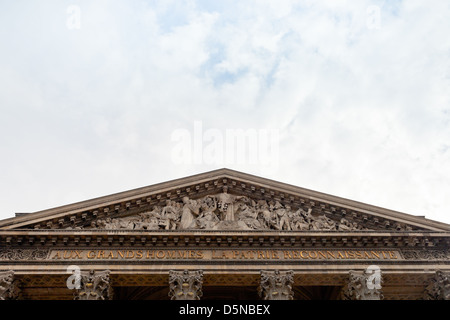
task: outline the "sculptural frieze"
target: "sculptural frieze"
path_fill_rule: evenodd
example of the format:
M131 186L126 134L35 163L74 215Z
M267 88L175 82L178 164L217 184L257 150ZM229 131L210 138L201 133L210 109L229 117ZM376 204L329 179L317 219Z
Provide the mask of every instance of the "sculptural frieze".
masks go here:
M359 272L352 270L349 271L349 276L347 284L343 288L341 292L341 300L382 300L384 296L382 290L381 283L383 282L380 268L377 266L371 266L362 272Z
M254 200L246 196L239 196L227 193L226 189L221 193L213 195L208 195L198 199L192 199L186 196L181 201L167 200L163 205L155 205L148 212L126 217L115 217L100 218L92 222L90 226L85 228L101 229L154 230L268 230L291 231L337 231L335 230L346 231L369 230L356 223L346 219L334 220L324 214L313 214L311 208L301 208L293 209L289 204L283 204L278 201Z
M49 253L49 249L22 249L14 248L16 249L8 248L3 248L1 249L0 250L0 260L41 260L46 259Z
M450 251L446 250L403 250L402 253L403 257L408 260L445 260L450 259Z

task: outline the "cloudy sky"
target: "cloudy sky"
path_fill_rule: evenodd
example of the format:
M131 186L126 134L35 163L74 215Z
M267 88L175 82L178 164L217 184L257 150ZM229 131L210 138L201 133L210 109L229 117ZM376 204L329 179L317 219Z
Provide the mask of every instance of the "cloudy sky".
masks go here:
M1 204L0 219L13 217L16 212L32 212L225 167L326 193L444 222L450 223L450 1L336 1L246 1L83 1L0 1L0 184ZM251 137L252 144L234 148L233 142Z

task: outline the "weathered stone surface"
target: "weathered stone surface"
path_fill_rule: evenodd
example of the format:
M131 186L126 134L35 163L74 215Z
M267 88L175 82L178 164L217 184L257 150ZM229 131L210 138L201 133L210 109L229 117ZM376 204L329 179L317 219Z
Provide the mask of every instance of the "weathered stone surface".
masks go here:
M111 300L113 295L111 285L110 276L110 270L101 271L97 271L91 270L89 271L81 271L80 275L79 288L75 290L74 297L75 300Z
M370 268L370 267L363 272L349 271L349 277L347 283L342 290L341 295L342 300L382 300L383 298L382 288L381 285L383 281L382 278L381 271L377 266L372 266L375 268Z
M426 288L424 294L424 300L450 300L450 273L445 273L440 270L438 270L430 281L430 284Z
M343 218L338 221L331 219L324 214L312 215L312 209L304 210L300 208L294 210L288 205L284 205L278 201L255 200L249 197L232 195L225 192L217 194L208 195L198 199L192 199L183 196L182 201L167 200L165 205L154 206L151 211L144 212L137 215L120 218L103 218L93 222L89 228L101 229L152 230L275 230L298 231L307 230L325 230L354 231L367 229L356 223Z
M293 293L292 288L294 271L284 271L280 272L279 270L269 271L261 270L261 282L258 291L259 295L265 300L293 300Z
M66 286L67 266L74 265L85 270L111 270L111 278L99 285L92 279L88 286L80 287L80 298L111 298L111 282L116 297L168 299L168 279L169 271L202 270L206 273L197 280L197 289L187 282L171 293L171 297L194 298L219 294L222 287L241 292L252 292L252 298L258 297L256 287L261 286L261 269L269 272L293 270L293 283L288 282L283 291L272 290L272 299L291 295L289 285L295 293L294 298L303 299L318 297L336 299L349 277L348 270L355 270L355 279L369 265L378 265L383 272L383 291L373 293L357 292L358 282L354 279L347 293L348 298L422 299L425 287L430 281L430 270L450 271L450 226L445 224L414 216L224 169L212 172L41 211L0 221L0 271L13 270L23 299L73 299L74 290ZM436 299L447 295L431 289L429 297Z
M169 273L169 287L170 285L169 297L173 300L200 300L203 294L202 292L203 274L202 270L196 271L190 271L186 270L182 271L175 271L171 270Z

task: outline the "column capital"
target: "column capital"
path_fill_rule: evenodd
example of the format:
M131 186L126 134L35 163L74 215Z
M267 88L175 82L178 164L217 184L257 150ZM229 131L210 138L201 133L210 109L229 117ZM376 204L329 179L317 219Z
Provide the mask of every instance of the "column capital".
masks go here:
M258 290L259 295L265 300L292 300L293 298L292 283L293 285L293 271L281 271L277 270L273 271L269 271L261 270L261 279L260 286Z
M75 291L74 296L75 300L112 300L112 290L110 278L110 270L98 271L91 270L89 271L80 271L80 287Z
M202 270L194 271L185 270L183 271L177 271L169 270L169 287L170 285L169 297L173 300L199 300L202 296L203 272Z
M17 299L19 294L19 290L17 286L17 283L14 278L14 271L10 270L8 271L0 272L0 300L12 300Z
M446 273L440 270L437 270L433 278L432 277L429 284L426 288L424 292L424 300L450 300L450 273Z
M371 266L364 271L358 271L350 270L347 284L343 288L341 292L341 298L344 300L382 300L384 296L383 296L381 284L383 282L380 268L376 266Z

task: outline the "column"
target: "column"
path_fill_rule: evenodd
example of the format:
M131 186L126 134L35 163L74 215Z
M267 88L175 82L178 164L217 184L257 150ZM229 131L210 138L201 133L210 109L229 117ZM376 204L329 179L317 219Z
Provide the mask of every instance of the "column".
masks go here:
M202 292L203 274L202 270L196 271L190 271L186 270L182 271L175 271L171 270L169 273L169 287L170 285L169 297L173 300L200 300L203 294Z
M293 271L286 271L280 272L279 270L271 271L267 271L261 270L261 279L260 286L258 290L259 295L265 300L292 300L293 298L292 283L293 285Z
M13 300L18 298L19 289L17 287L16 282L14 278L14 271L10 270L8 271L0 272L0 300Z
M381 270L377 267L375 268L369 268L364 271L360 272L354 271L353 270L349 271L349 278L347 283L341 292L341 299L346 300L382 300L383 296L381 288L382 279Z
M434 277L430 280L430 284L426 288L424 294L424 300L450 300L450 274L439 270L435 272Z
M79 288L75 291L74 296L74 300L111 300L113 295L110 278L110 270L101 271L97 271L91 270L89 271L80 271L80 281Z

